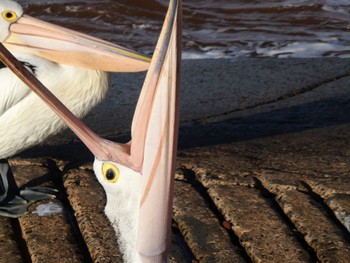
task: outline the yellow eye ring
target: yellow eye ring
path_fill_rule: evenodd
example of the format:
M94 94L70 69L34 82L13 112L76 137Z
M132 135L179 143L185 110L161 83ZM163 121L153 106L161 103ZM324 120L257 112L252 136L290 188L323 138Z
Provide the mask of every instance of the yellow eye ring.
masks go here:
M17 14L15 12L8 10L6 10L2 12L2 17L7 21L13 21L17 19Z
M114 165L110 163L104 163L102 167L102 171L104 178L107 182L114 183L115 183L118 181L120 173L119 169Z

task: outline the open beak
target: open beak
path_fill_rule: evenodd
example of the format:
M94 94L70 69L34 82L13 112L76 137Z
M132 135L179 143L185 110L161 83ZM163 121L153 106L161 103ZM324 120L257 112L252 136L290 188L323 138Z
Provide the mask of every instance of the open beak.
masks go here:
M0 44L0 59L10 68L60 116L100 161L112 161L121 164L141 173L143 189L140 206L137 249L145 262L166 262L170 238L171 212L172 208L175 159L177 143L179 112L179 72L181 57L181 0L171 0L160 37L138 101L134 115L132 127L132 140L126 145L105 140L97 135L78 119L31 74L19 63Z
M75 31L33 18L24 14L23 16L10 26L10 33L3 43L11 52L28 53L44 58L57 63L87 68L113 72L134 72L148 70L150 59L142 55L122 47Z

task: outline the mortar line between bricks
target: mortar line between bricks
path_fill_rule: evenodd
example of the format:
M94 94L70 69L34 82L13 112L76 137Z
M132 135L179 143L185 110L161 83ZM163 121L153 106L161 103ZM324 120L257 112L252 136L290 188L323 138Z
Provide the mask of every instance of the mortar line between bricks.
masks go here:
M14 218L12 219L10 219L11 225L15 235L15 240L20 252L22 258L25 263L32 263L32 262L26 241L23 238L22 229L19 223L18 219Z
M65 209L66 215L68 219L74 237L81 252L83 257L84 263L92 263L93 261L90 254L87 246L81 232L76 219L74 215L74 211L71 205L65 188L63 184L63 175L57 166L56 162L51 159L47 159L47 163L50 173L54 175L53 178L55 185L59 188L60 198L59 200L61 201Z
M183 251L188 262L194 262L196 259L193 253L190 248L186 242L184 237L181 232L175 219L172 219L172 232L175 233L176 237L177 240L180 246Z
M215 114L201 118L193 119L184 121L181 123L199 123L220 117L221 117L245 110L250 110L280 101L298 96L314 90L324 85L341 79L350 76L350 72L345 73L322 81L314 84L311 84L305 87L292 91L289 92L279 96L279 97L265 101L260 102L249 106L243 107L228 111L219 114Z
M247 252L240 242L238 237L232 229L232 228L228 229L223 227L221 223L225 220L226 221L225 217L223 216L208 193L206 188L202 183L197 180L195 174L196 174L194 170L182 168L180 169L183 173L186 180L187 181L181 181L190 184L195 191L203 198L206 204L208 209L213 213L218 221L220 226L227 232L233 244L234 245L240 249L239 251L244 260L248 263L252 263L253 262L251 258L249 256Z
M312 187L305 182L301 180L301 184L310 192L305 193L307 194L312 198L317 201L320 201L321 207L329 217L330 217L334 224L342 230L342 233L345 239L350 243L350 234L348 230L336 216L333 211L325 202L324 198L312 190Z
M289 227L294 234L301 245L309 254L311 258L312 262L317 263L319 262L319 260L316 253L312 247L308 244L304 237L303 233L300 232L295 225L290 219L284 212L282 208L276 200L277 196L273 193L271 193L268 189L264 187L261 181L256 177L254 177L255 181L256 181L255 188L260 191L261 196L265 199L267 199L270 201L269 203L272 209L280 216L282 221Z

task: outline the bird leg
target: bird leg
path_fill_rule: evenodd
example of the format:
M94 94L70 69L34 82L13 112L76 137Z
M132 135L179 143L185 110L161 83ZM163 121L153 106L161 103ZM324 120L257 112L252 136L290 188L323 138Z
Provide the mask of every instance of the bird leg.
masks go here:
M34 186L36 187L31 187L19 188L16 183L11 169L9 164L7 160L1 158L0 163L0 216L15 218L25 215L29 206L33 203L37 201L47 199L51 199L56 197L55 194L58 190L45 187Z

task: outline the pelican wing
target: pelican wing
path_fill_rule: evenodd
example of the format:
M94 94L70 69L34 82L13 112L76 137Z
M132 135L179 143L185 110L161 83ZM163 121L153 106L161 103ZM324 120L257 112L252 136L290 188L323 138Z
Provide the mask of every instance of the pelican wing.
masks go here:
M0 94L1 92L0 101L0 116L10 108L18 103L27 96L31 91L25 86L26 85L15 76L9 68L5 67L1 67L2 63L0 61Z

